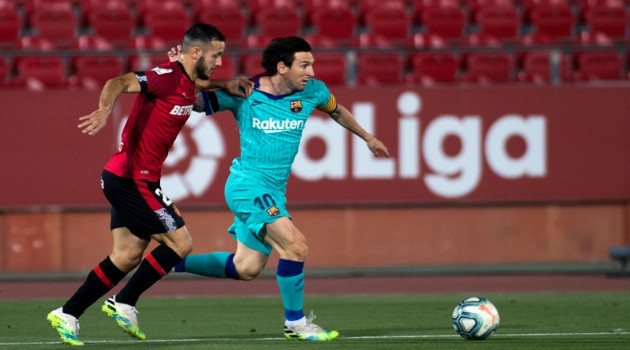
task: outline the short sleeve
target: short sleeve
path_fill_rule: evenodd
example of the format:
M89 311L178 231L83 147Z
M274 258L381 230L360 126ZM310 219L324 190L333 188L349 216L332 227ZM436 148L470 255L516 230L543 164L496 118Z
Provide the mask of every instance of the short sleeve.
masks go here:
M327 113L330 113L336 110L337 106L336 98L332 94L324 83L318 80L313 80L313 86L316 93L316 107L317 109Z
M202 95L204 104L204 108L206 115L211 115L216 113L220 111L229 110L233 111L239 107L245 99L232 95L231 95L221 90L203 90Z
M135 72L137 78L141 86L141 92L155 95L159 97L165 97L173 93L178 87L181 78L169 67L160 66L148 71L140 72Z

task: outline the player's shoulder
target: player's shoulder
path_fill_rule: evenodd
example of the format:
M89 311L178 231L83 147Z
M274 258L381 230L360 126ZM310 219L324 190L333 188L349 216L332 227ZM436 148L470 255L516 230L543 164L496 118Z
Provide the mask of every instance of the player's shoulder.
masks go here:
M325 83L322 81L312 78L308 80L306 87L314 90L328 90L328 89Z

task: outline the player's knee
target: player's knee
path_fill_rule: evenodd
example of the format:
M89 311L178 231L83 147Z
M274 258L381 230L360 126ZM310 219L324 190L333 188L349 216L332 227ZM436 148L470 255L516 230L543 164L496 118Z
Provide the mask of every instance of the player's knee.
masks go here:
M301 261L305 260L308 254L308 247L305 241L301 240L293 242L289 246L287 250L289 251L291 258L291 260Z
M139 265L142 259L142 254L135 254L127 252L114 252L110 255L110 259L115 266L120 270L124 272L128 272L132 270Z
M255 279L260 273L261 271L262 270L255 267L249 266L245 266L239 269L237 266L237 271L241 280L247 281Z

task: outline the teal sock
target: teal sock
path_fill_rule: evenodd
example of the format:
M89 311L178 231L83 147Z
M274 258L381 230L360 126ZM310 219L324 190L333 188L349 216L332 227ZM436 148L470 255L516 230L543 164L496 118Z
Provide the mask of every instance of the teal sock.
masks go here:
M218 278L226 278L228 277L233 278L231 271L234 265L232 260L233 258L233 254L228 252L213 252L214 253L192 255L187 256L184 263L185 265L183 271L199 275Z
M285 311L285 318L290 321L298 320L304 317L303 310L304 282L304 277L303 270L304 262L291 261L291 260L280 259L278 264L277 273L277 281L281 294Z

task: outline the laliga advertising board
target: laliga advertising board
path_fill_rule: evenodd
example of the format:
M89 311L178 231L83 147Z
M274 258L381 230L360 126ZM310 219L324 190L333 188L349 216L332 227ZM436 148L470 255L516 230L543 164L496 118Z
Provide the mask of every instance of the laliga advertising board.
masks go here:
M630 86L595 87L587 86L541 87L512 86L488 87L471 86L412 89L401 87L371 88L332 88L337 100L351 110L361 125L384 142L390 150L391 158L374 158L363 142L320 112L315 112L304 127L301 149L295 161L288 189L288 200L294 204L455 203L608 200L630 200L630 106L627 101ZM117 147L122 126L133 101L131 96L121 96L107 128L95 137L87 137L76 130L76 118L82 113L91 111L99 92L80 91L70 92L54 91L38 96L38 104L31 103L32 93L11 90L0 97L23 103L11 103L16 109L1 116L22 115L26 117L8 119L0 134L7 143L0 152L2 164L15 164L16 159L26 160L18 167L4 167L0 184L0 207L48 205L106 207L98 182L102 167ZM240 154L238 130L230 112L222 112L212 117L193 113L173 147L164 166L162 184L166 194L179 205L224 205L223 188L232 159ZM31 119L45 114L48 120L58 120L40 131ZM284 127L270 119L256 122L262 132ZM48 107L72 100L77 101L73 109ZM34 140L46 147L33 147Z
M392 158L375 158L360 139L352 135L322 113L316 113L306 124L300 151L295 161L287 195L293 203L394 203L470 201L588 200L629 198L628 180L622 176L611 182L609 178L624 174L630 176L630 169L622 154L628 154L627 138L629 133L616 127L615 118L619 127L628 126L623 107L617 109L602 106L604 95L597 95L584 100L572 98L573 89L486 89L472 88L417 90L391 88L375 91L367 89L334 89L338 100L349 108L363 127L383 140L392 152ZM208 191L221 194L226 174L219 171L228 168L231 160L238 153L237 134L233 126L223 128L218 124L233 123L231 114L225 113L210 119L198 114L192 116L189 123L188 143L179 139L168 160L163 185L172 198L180 202L199 203L208 201ZM256 126L262 129L274 127L273 119L258 122Z

